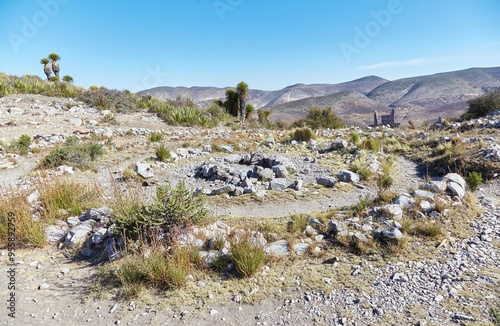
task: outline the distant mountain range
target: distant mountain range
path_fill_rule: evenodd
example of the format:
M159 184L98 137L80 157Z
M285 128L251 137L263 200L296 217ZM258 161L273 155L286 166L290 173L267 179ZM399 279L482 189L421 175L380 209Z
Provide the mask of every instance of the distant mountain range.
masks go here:
M325 107L329 106L342 117L347 124L367 125L372 123L374 109L385 115L392 108L396 108L396 120L404 124L411 120L417 123L434 120L440 117L458 116L467 109L467 100L496 88L500 88L500 66L491 68L472 68L464 70L400 79L391 81L375 76L369 76L347 82L336 84L295 84L279 90L269 91L250 89L248 97L248 103L252 103L257 109L267 109L271 111L271 119L275 121L282 120L290 122L306 116L308 109L313 106ZM223 99L228 88L204 87L155 87L138 93L164 99L174 99L179 96L193 99L199 106L206 106L218 99Z

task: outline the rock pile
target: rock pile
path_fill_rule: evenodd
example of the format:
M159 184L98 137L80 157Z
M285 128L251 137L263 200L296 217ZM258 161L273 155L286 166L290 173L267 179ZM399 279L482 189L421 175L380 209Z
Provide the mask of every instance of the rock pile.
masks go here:
M467 188L465 180L459 175L455 173L449 173L440 180L427 182L423 188L427 190L415 189L411 194L403 193L395 198L393 204L374 207L366 210L368 216L363 218L355 217L344 219L343 215L339 214L337 219L331 220L328 224L328 229L331 235L335 238L339 237L344 238L353 239L360 242L368 242L372 239L392 239L399 240L403 237L401 220L404 212L413 209L419 217L430 217L436 219L446 216L449 210L447 207L461 205L461 201L465 195Z
M290 172L294 172L298 169L291 160L285 157L271 156L266 156L260 153L243 154L231 154L221 158L211 158L207 161L201 164L197 170L196 174L198 178L202 178L210 182L209 186L211 189L205 188L201 190L209 195L228 194L234 196L239 196L243 194L252 194L257 192L257 190L276 190L280 191L286 188L293 188L299 191L302 184L301 179L289 180Z
M55 225L46 226L45 232L47 240L52 243L59 243L59 247L64 247L72 249L81 249L81 255L88 257L96 253L104 251L109 259L113 260L119 256L119 251L124 245L122 238L114 234L114 225L111 224L110 218L113 210L106 206L98 208L92 208L83 213L79 216L72 216L67 218L65 222L60 221Z

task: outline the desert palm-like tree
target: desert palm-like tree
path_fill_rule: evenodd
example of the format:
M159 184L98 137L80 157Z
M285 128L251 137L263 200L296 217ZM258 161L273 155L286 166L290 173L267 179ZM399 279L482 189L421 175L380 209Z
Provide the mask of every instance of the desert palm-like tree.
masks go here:
M51 53L48 57L52 62L52 70L55 75L59 78L59 73L60 69L59 64L57 61L61 59L59 55L55 53Z
M44 65L44 73L46 74L47 78L48 81L52 73L52 71L49 65L49 59L45 58L42 58L40 62L40 63Z
M68 75L64 75L66 76L63 76L62 80L67 83L72 83L74 81L72 77Z
M231 88L230 88L226 90L226 100L224 103L224 108L225 106L227 112L236 117L238 116L238 94L235 89Z
M248 93L248 84L243 81L241 81L237 86L238 99L239 105L240 117L242 122L244 122L245 118L246 101Z

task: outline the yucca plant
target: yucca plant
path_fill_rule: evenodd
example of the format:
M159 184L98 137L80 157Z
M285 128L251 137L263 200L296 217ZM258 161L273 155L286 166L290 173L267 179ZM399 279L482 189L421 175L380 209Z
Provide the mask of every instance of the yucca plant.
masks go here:
M42 58L40 62L40 63L44 65L44 72L47 78L48 81L52 73L52 71L49 65L49 59L45 58Z
M68 75L64 75L63 77L63 81L67 83L73 83L73 81L74 81L72 77Z
M61 59L59 55L55 53L51 53L48 57L52 62L52 70L58 80L59 78L59 73L60 69L59 64L57 61Z
M239 112L242 123L243 122L245 121L245 117L246 101L248 94L249 91L248 84L243 81L239 82L236 90L238 94L238 96Z

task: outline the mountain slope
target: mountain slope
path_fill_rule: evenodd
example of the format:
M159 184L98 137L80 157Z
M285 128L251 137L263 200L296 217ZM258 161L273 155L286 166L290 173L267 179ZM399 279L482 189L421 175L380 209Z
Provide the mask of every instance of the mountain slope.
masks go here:
M372 123L374 110L380 111L381 113L388 112L389 108L369 98L360 92L352 91L346 91L318 97L307 98L282 104L274 107L271 111L271 120L276 121L280 120L292 122L306 116L307 112L310 107L331 107L333 111L341 116L346 124L357 124L364 125Z
M299 84L291 85L279 90L270 91L251 89L248 96L248 102L254 105L258 109L267 109L272 112L271 119L276 120L294 121L305 116L308 108L312 106L330 106L341 115L347 123L371 124L373 111L388 112L389 107L398 108L396 116L398 122L407 123L409 119L418 122L431 121L440 117L460 116L468 107L467 101L490 90L500 87L500 67L476 68L400 79L391 81L375 76L369 76L343 83L335 84ZM140 92L140 94L146 94L165 99L174 99L178 96L192 98L199 106L207 106L217 99L224 99L227 88L205 87L158 87Z
M383 84L366 95L377 102L393 107L418 105L431 109L437 109L442 106L448 105L454 103L461 103L466 101L471 98L484 93L484 91L493 87L500 87L500 80L494 76L500 75L500 68L472 68L470 69L431 75L400 79Z
M370 76L339 84L313 84L309 85L301 84L290 85L280 90L268 91L253 89L249 89L248 102L253 104L257 108L267 108L284 103L310 97L322 96L343 91L357 91L364 94L367 94L378 86L387 82L387 80L376 76ZM142 91L138 94L149 95L162 99L174 99L179 96L193 99L199 106L207 106L216 100L225 98L225 92L229 87L224 88L208 87L169 87L158 87Z

